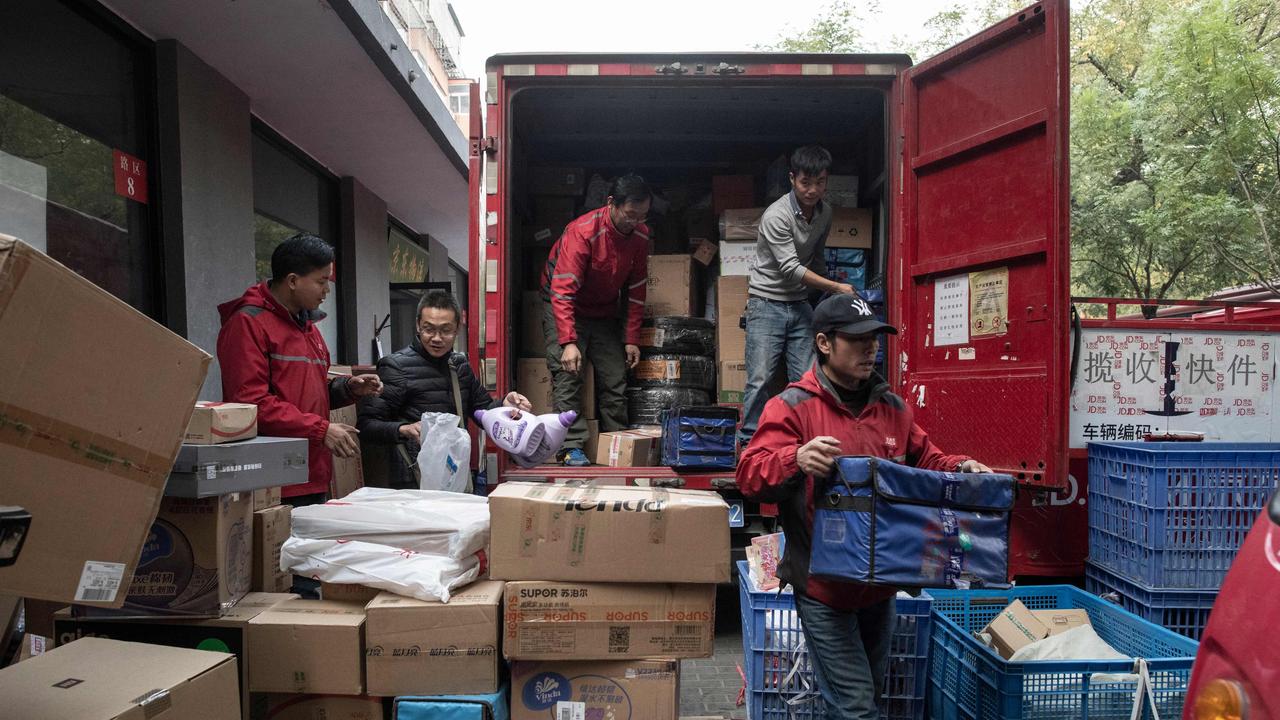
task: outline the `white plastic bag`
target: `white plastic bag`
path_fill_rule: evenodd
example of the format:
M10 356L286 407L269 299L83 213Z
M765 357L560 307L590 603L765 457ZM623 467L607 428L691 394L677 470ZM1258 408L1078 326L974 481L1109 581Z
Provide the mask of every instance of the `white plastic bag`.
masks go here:
M295 508L292 514L292 536L303 539L351 539L458 559L473 555L484 548L488 542L490 522L487 498L453 492L365 487L345 497L323 504Z
M356 540L308 539L291 537L283 545L281 551L281 569L329 583L360 584L427 601L449 602L452 589L471 583L480 577L481 567L479 553L460 560Z
M420 474L420 489L425 490L439 490L462 493L468 492L470 482L470 436L459 424L459 416L448 413L424 412L421 421L421 448L418 455L418 466Z

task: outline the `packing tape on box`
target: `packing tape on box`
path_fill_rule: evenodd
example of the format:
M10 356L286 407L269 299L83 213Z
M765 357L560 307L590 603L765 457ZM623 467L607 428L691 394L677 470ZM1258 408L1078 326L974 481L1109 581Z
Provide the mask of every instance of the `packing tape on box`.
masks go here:
M665 508L669 505L669 491L664 488L658 488L653 491L658 504L656 511L650 513L649 543L654 544L665 544L666 536Z
M520 522L521 542L520 553L521 557L532 557L536 554L539 524L538 519L538 508L536 503L523 503ZM539 500L547 494L547 487L542 486L530 490L526 497L531 500Z
M568 550L569 557L568 561L570 566L576 567L582 563L585 555L588 525L586 518L586 511L579 509L574 512L573 517L570 542ZM565 487L573 495L573 504L594 502L600 493L599 488L590 486L582 487Z
M167 478L173 460L142 448L97 434L90 430L29 410L9 405L0 405L0 443L111 474L124 479L150 486L156 485L155 478Z

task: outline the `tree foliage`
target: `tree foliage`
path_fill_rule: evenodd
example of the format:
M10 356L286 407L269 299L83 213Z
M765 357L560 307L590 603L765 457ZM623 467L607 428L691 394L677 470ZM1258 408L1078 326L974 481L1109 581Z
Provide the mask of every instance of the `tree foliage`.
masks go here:
M1073 292L1086 295L1116 295L1149 298L1196 297L1230 285L1257 283L1280 292L1280 71L1280 4L1273 0L1092 0L1077 2L1072 19L1071 195ZM1015 11L1023 4L1012 0L972 0L939 13L925 23L926 37L910 43L895 35L875 44L867 42L862 29L879 11L878 4L836 0L807 29L769 48L790 51L909 52L916 58L929 57Z

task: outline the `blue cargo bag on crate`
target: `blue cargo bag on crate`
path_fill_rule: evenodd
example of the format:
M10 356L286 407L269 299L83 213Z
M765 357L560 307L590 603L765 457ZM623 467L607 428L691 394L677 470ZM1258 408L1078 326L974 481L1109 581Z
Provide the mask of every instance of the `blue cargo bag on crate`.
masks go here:
M718 468L733 469L736 464L736 451L735 440L739 415L737 409L715 406L694 406L690 407L677 407L662 411L661 465L676 468Z
M954 473L916 469L874 457L839 457L829 491L816 496L810 574L845 581L905 587L957 588L982 587L1007 587L1009 521L1015 490L1013 477L1001 474Z
M508 689L505 685L497 693L480 695L448 696L407 696L395 698L393 720L509 720L509 704Z

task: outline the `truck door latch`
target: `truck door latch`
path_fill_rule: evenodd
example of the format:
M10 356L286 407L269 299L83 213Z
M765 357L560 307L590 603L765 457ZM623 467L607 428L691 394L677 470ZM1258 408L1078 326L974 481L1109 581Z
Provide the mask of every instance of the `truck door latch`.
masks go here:
M722 61L718 66L712 69L712 73L720 75L728 75L745 74L745 67L741 65L731 65Z
M655 67L655 72L659 74L670 75L682 75L687 73L690 70L679 61L668 64L670 65L660 65Z
M493 136L487 136L483 138L481 146L481 151L485 154L492 156L496 154L498 150L498 139Z

